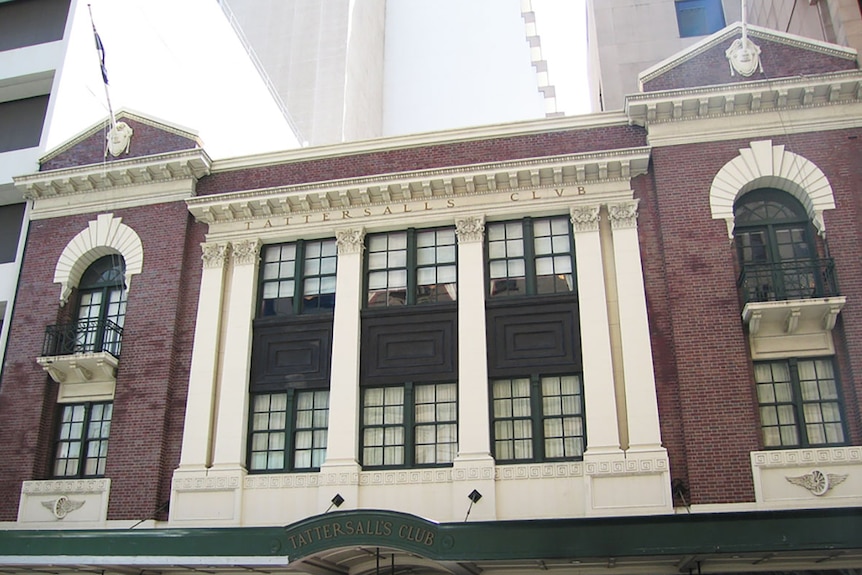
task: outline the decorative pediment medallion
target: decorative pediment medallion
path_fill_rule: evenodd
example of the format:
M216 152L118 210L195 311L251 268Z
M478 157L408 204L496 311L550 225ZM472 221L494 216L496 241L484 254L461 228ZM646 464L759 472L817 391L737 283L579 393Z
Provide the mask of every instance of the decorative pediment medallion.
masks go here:
M130 149L130 145L134 130L126 123L121 121L116 123L109 131L106 138L107 142L105 156L110 152L112 156L117 157L124 153L128 153Z

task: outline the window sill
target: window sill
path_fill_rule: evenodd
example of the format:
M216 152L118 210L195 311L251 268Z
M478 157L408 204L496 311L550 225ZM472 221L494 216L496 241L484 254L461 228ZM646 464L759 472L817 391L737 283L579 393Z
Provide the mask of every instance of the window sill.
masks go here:
M838 315L846 302L846 296L797 300L758 302L748 302L742 310L742 319L748 330L752 359L759 360L826 355L834 355L834 346L831 335Z
M36 362L49 374L53 381L60 384L58 402L96 401L113 399L116 380L116 371L119 361L115 356L107 352L98 352L81 354L57 356L41 356L36 358Z

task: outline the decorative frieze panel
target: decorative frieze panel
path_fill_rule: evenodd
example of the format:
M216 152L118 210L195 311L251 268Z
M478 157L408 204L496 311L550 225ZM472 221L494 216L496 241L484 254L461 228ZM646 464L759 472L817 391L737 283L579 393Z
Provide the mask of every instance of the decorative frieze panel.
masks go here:
M23 482L19 506L18 521L22 523L62 523L62 525L78 524L97 525L106 521L108 499L110 491L110 480L106 478L101 479L28 481Z
M584 464L581 462L569 462L567 463L541 464L507 465L496 467L494 479L498 481L520 480L543 479L565 478L584 477Z
M776 450L751 452L751 459L756 501L762 508L783 508L817 506L862 506L862 447L858 446Z
M643 458L637 458L633 457L624 459L605 461L585 461L586 475L620 475L644 473L648 474L653 473L660 473L669 471L669 463L667 457Z

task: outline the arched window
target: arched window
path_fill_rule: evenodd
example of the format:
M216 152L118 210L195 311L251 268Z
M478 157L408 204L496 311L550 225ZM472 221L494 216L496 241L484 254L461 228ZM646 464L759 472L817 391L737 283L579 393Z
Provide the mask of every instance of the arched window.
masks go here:
M759 189L746 194L737 200L734 207L735 228L734 237L741 266L740 286L745 301L763 301L801 299L830 295L832 291L832 276L830 267L817 260L814 244L814 232L806 210L798 200L786 192L773 189Z
M79 296L76 323L76 346L79 353L97 352L106 351L117 357L119 356L126 303L125 265L122 255L112 254L100 258L91 264L84 273L79 284Z

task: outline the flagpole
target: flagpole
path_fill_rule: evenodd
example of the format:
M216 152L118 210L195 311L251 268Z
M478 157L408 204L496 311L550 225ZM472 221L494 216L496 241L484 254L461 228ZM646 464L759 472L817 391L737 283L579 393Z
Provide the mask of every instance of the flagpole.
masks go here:
M104 61L104 48L95 26L92 14L92 9L90 4L88 4L88 10L97 50L97 56L99 60L100 70L102 75L106 99L109 110L111 129L113 130L115 126L115 120L109 93L108 81Z

